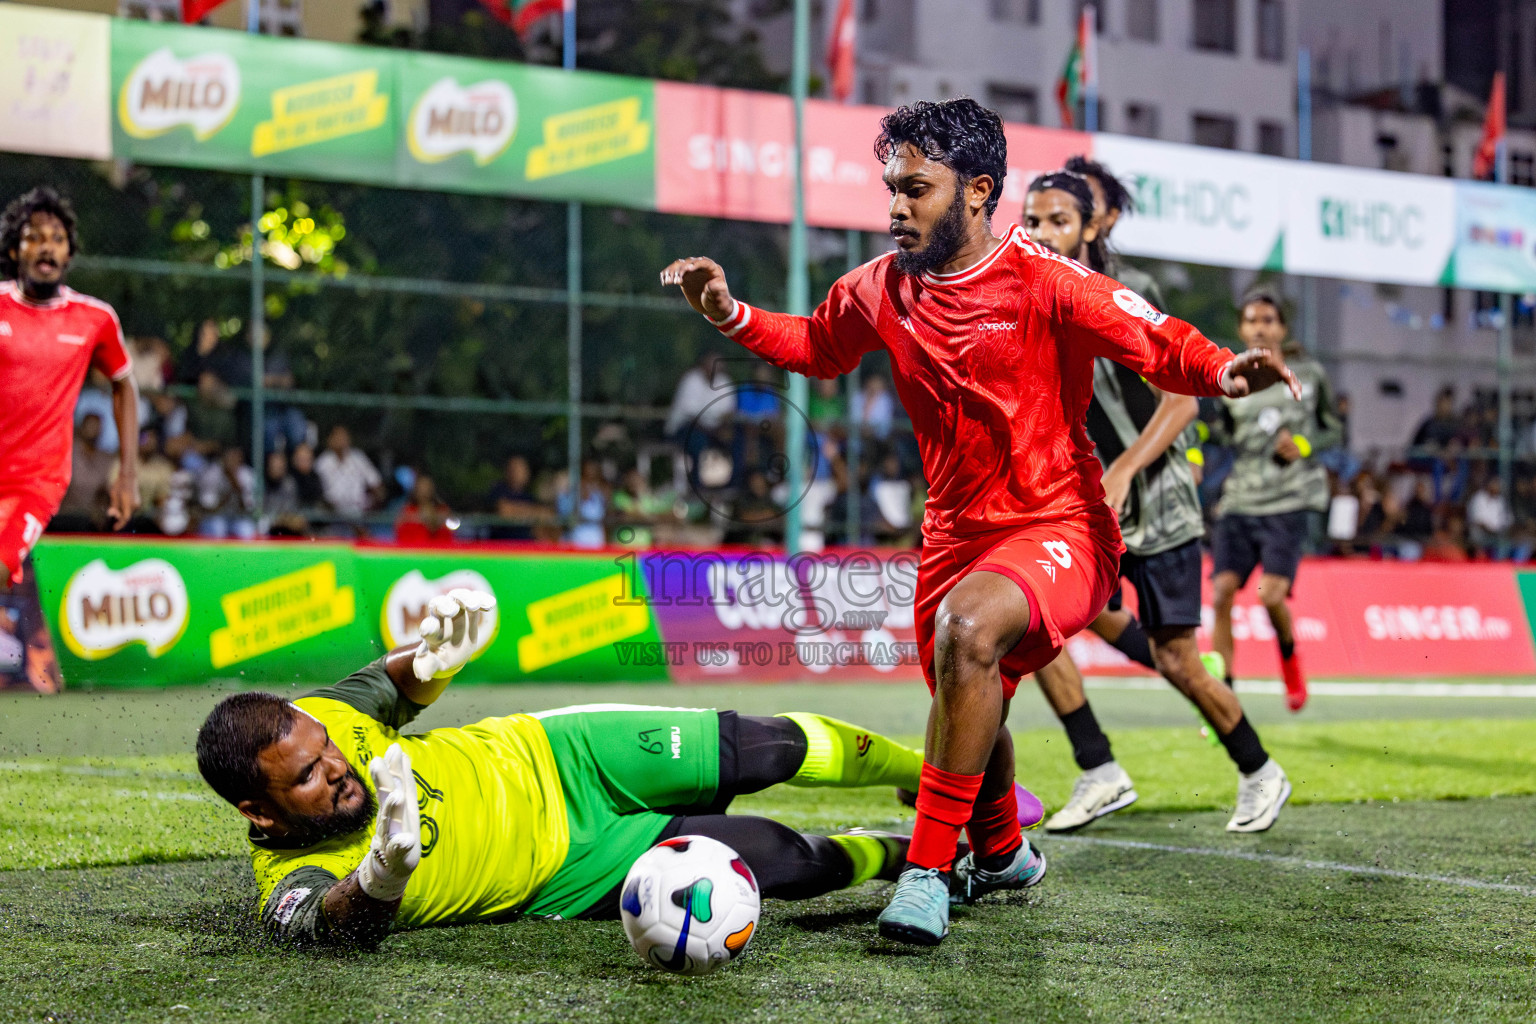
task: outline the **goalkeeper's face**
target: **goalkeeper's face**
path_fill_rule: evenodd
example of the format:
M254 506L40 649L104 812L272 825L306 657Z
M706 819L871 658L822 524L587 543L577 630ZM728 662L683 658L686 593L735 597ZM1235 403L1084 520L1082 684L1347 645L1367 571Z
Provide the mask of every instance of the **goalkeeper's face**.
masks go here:
M256 758L267 783L266 799L254 802L261 816L246 813L264 832L310 845L335 835L348 834L371 825L377 811L375 798L318 721L300 713L287 736L265 748Z

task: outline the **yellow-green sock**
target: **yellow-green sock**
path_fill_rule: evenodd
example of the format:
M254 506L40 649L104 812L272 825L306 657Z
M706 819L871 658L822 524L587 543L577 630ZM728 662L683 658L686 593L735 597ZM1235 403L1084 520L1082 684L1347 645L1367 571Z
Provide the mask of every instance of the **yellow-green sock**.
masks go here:
M892 874L888 869L894 863L902 863L905 859L905 846L902 840L892 837L869 834L845 834L828 837L842 849L852 862L852 874L847 887L856 886L877 877Z
M794 712L780 715L796 723L807 738L807 754L790 785L848 787L887 785L917 791L922 765L922 752L902 745L884 736L834 718L810 713Z

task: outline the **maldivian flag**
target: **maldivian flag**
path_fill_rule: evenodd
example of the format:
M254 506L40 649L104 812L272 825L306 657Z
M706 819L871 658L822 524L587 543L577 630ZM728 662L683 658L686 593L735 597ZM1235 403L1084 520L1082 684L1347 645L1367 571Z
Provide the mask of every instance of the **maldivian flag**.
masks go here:
M1484 124L1483 134L1474 155L1473 166L1473 177L1480 179L1495 178L1497 171L1498 146L1504 139L1506 131L1505 82L1504 71L1495 72Z
M511 12L511 25L521 39L526 40L537 23L549 16L562 14L567 4L574 6L574 0L503 0Z
M1085 4L1080 13L1077 34L1056 86L1056 93L1062 128L1075 129L1075 112L1082 98L1084 87L1090 83L1096 83L1095 8L1093 4Z

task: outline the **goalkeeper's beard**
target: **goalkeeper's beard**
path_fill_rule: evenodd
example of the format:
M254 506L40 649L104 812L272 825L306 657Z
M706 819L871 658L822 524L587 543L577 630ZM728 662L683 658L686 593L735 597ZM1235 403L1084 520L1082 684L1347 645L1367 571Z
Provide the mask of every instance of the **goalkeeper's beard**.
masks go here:
M294 817L287 821L289 839L307 847L333 837L353 833L372 825L377 813L377 800L355 770L349 767L348 777L357 782L362 791L364 798L355 809L347 810L338 809L319 815Z

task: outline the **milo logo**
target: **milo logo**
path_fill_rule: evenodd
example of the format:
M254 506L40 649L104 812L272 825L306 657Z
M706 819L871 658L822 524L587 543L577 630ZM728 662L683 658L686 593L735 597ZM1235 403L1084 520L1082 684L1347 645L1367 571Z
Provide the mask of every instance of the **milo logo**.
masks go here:
M515 133L517 118L516 98L510 87L502 81L488 80L462 88L453 77L436 81L418 100L409 117L407 139L410 151L417 160L426 163L440 162L459 152L471 152L477 165L487 165L507 148Z
M97 558L76 571L65 586L59 618L60 631L68 648L78 657L89 660L103 659L134 643L143 644L151 658L157 658L174 646L184 633L188 622L189 600L183 577L170 563L158 558L139 561L121 570L111 570L104 560Z
M118 98L118 117L124 131L137 138L155 137L182 126L189 127L197 140L207 139L226 125L234 115L240 99L240 76L238 66L226 53L209 53L179 60L169 48L162 48L145 57L130 73L124 82Z

